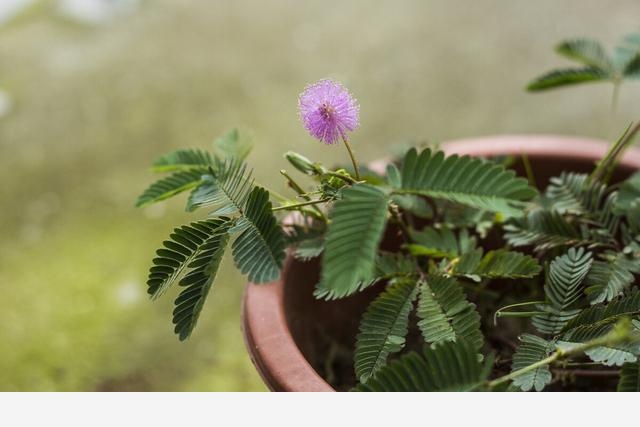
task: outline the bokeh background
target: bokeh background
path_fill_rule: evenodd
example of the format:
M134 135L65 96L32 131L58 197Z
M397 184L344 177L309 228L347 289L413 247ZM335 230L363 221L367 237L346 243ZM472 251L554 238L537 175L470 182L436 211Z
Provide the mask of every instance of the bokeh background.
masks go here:
M532 95L522 90L527 81L551 67L566 63L551 51L560 38L591 36L611 45L627 33L640 30L640 3L636 0L503 0L461 1L435 0L393 1L101 0L0 0L0 390L265 390L244 349L238 317L244 282L227 261L191 340L180 344L171 332L170 315L173 294L152 305L145 296L145 273L154 250L174 226L190 219L178 200L141 210L132 208L135 198L153 178L147 167L154 158L180 146L208 148L213 140L235 126L252 134L256 146L249 159L260 182L285 192L277 171L286 165L280 154L290 148L327 163L345 159L342 147L326 147L310 139L296 119L296 97L305 84L326 76L342 80L361 101L361 128L352 139L361 162L387 155L392 145L499 133L560 133L613 139L631 120L640 118L640 84L624 86L616 113L610 109L611 86L595 85Z

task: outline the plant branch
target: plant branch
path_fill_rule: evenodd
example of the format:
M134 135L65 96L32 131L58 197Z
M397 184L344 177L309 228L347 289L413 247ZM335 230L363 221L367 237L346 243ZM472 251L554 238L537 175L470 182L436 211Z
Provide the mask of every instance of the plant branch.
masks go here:
M311 201L312 200L306 193L302 187L283 169L279 172L286 178L290 187L296 191L300 197L307 201ZM317 206L313 205L312 207L314 210L324 222L327 222L327 219L325 215Z
M610 347L614 346L631 338L631 323L628 318L618 323L609 333L602 336L567 349L558 348L551 354L547 357L539 361L491 381L487 382L487 387L492 388L512 380L517 377L540 367L548 365L556 361L561 360L577 355L581 354L590 349L601 346ZM639 337L634 337L636 341Z
M285 205L277 207L271 209L272 211L289 210L294 210L300 207L312 205L316 205L318 204L327 202L327 200L310 200L305 202L289 205Z

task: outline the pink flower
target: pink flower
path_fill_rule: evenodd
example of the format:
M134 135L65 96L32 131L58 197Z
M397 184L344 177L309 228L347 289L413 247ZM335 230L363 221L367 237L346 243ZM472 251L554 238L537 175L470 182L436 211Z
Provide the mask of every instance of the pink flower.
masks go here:
M359 106L348 90L339 83L328 79L324 79L306 87L299 97L298 105L300 118L310 135L327 144L337 143L340 139L346 139L346 132L356 130L359 124Z

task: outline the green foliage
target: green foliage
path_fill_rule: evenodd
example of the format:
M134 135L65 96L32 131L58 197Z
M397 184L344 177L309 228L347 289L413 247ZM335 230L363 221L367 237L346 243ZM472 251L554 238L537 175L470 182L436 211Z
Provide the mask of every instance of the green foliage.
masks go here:
M232 245L233 258L237 267L242 273L247 275L250 282L255 283L265 283L278 279L285 254L285 236L271 211L272 206L269 197L268 191L256 186L248 195L243 214L236 223L232 231L240 233Z
M640 362L636 362L634 363L625 363L622 367L620 374L620 377L617 389L618 392L640 392Z
M140 195L136 202L136 207L143 207L169 198L183 192L191 189L199 185L202 181L202 176L208 172L204 169L191 169L193 170L178 171L167 177L161 179L153 183Z
M584 67L580 68L574 68L555 70L547 73L537 78L526 86L528 91L540 91L565 86L591 82L599 82L608 79L609 75L604 71L596 67Z
M493 212L499 212L508 216L521 216L523 203L536 195L536 190L528 185L526 179L517 177L513 171L505 170L503 166L465 156L460 157L456 155L446 156L440 151L434 153L429 149L424 149L419 155L415 149L410 149L404 157L400 174L401 186L395 189L396 194L415 194L433 198L446 200Z
M381 370L365 384L360 384L353 390L365 392L421 392L470 391L482 389L483 384L487 377L491 367L490 358L483 366L479 360L474 346L463 341L445 342L438 345L434 348L426 347L421 354L412 352L392 362Z
M523 218L505 225L505 238L509 244L515 247L532 246L535 251L545 251L556 248L570 246L585 246L595 244L582 231L572 224L561 214L557 211L550 211L539 209L535 209L530 212Z
M152 168L153 172L167 172L199 170L205 170L215 165L216 164L214 158L210 153L197 149L178 149L159 158L153 163Z
M626 363L637 361L637 356L640 355L640 343L635 341L606 345L598 346L584 352L593 361L608 366L621 366ZM610 333L616 327L616 323L596 323L589 325L584 325L573 328L562 334L557 344L561 349L569 349L577 345L600 338Z
M576 249L572 247L567 253L554 259L551 263L547 280L544 290L547 300L547 304L537 307L546 313L538 315L533 318L533 324L541 333L550 334L557 334L569 320L577 314L579 310L574 309L576 303L582 295L583 289L583 282L589 271L593 261L591 252L587 252L582 248Z
M563 172L557 177L552 177L545 193L545 199L549 209L559 212L561 214L569 214L582 215L589 214L597 216L603 201L606 188L604 184L596 181L590 182L587 175L570 172Z
M372 302L363 316L360 325L360 332L357 337L355 353L355 372L360 381L364 383L381 368L386 365L388 355L399 351L404 347L409 315L417 292L415 281L408 279L398 281L391 285Z
M365 184L358 184L343 190L341 199L336 202L331 212L329 225L325 240L325 251L322 262L321 279L316 291L317 296L329 299L341 298L349 295L357 291L362 282L368 282L374 278L374 266L378 247L385 229L387 210L387 195L375 187Z
M603 324L612 324L622 317L637 317L640 313L640 292L636 287L628 295L617 299L605 305L603 304L592 306L583 310L580 314L569 321L563 329L563 333L581 326L595 326Z
M176 228L170 236L171 240L163 241L164 248L157 250L157 257L153 259L153 265L150 269L147 282L149 294L154 298L163 294L188 267L193 268L191 264L198 255L207 248L211 239L217 236L221 228L226 227L226 218L211 220L199 221Z
M594 261L590 271L586 278L585 283L587 287L586 292L592 305L605 301L609 301L618 296L634 281L634 277L633 273L640 273L640 266L629 259L623 254L609 254L607 261Z
M206 240L188 266L191 270L180 280L179 285L185 287L174 302L173 321L175 325L175 332L181 341L189 337L196 324L204 303L217 273L229 239L228 230L229 223L222 222L211 237Z
M627 78L637 78L640 70L640 46L637 42L637 34L626 37L622 45L618 47L615 58L611 57L605 50L599 42L588 39L575 39L562 42L556 48L557 53L580 64L576 67L553 70L532 81L526 88L530 91L537 91L555 88L576 84L590 82L611 82L617 85Z
M615 203L615 208L616 212L623 214L627 211L632 208L632 204L640 200L640 172L636 172L621 184L618 192L618 196Z
M440 228L430 227L426 227L419 231L411 230L410 236L416 243L408 245L408 248L413 255L422 256L429 256L435 258L454 258L474 248L476 244L476 238L470 237L466 228L461 229L457 235L451 228L445 226Z
M513 357L512 372L517 371L544 359L554 350L554 343L530 334L524 334L519 337L520 343ZM552 375L547 364L537 368L516 377L513 381L513 386L520 388L523 391L528 391L534 389L541 392L552 380Z
M454 341L465 340L477 350L481 348L483 343L483 338L480 328L480 317L474 304L468 302L459 283L455 278L440 276L430 276L424 281L420 282L420 293L417 314L420 319L418 325L426 342L431 343L433 348L437 344L447 341Z
M511 279L520 278L529 278L537 276L541 269L536 259L522 253L510 251L503 249L489 252L483 256L483 250L479 248L468 252L461 256L459 260L452 269L451 274L458 276L463 276L477 280L484 278L507 278Z
M196 190L192 192L187 203L187 211L193 211L198 208L207 207L216 209L210 215L234 215L242 211L247 201L250 192L253 188L253 181L251 177L251 172L248 172L245 164L239 163L232 159L220 162L216 170L209 168L209 174L204 176L201 184Z
M241 133L236 129L230 130L230 132L214 141L213 146L215 152L221 154L221 157L228 159L232 159L238 162L243 161L249 154L253 146L250 138L246 135Z

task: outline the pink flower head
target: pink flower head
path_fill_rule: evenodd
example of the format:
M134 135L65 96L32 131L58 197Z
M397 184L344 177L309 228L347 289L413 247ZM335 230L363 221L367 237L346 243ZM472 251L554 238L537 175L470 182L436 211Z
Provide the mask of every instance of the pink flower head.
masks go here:
M346 132L355 130L359 124L359 107L356 101L347 90L340 83L327 79L323 79L314 84L307 86L299 97L298 105L300 118L310 135L327 144L332 144L338 142L340 138L346 139Z

